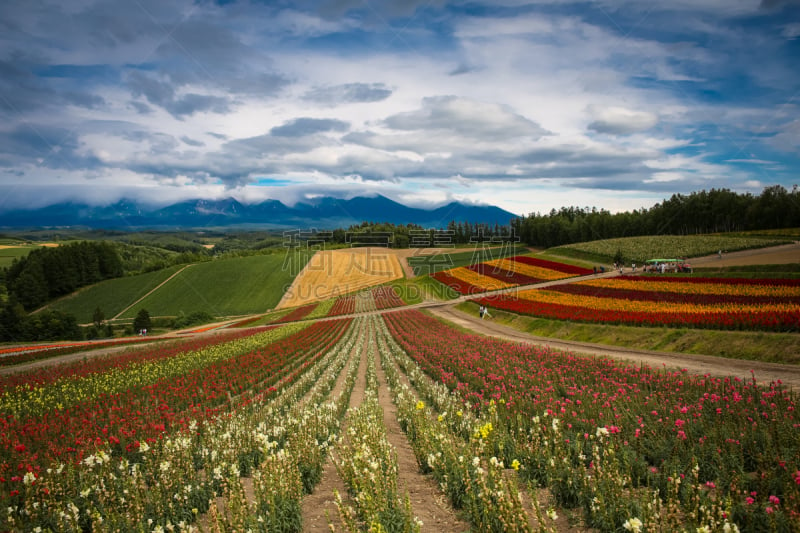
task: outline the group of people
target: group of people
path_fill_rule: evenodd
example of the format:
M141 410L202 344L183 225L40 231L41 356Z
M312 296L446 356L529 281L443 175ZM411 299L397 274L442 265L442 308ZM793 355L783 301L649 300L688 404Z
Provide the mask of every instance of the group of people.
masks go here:
M479 315L482 320L485 316L492 316L488 314L488 309L485 305L480 305L479 308Z

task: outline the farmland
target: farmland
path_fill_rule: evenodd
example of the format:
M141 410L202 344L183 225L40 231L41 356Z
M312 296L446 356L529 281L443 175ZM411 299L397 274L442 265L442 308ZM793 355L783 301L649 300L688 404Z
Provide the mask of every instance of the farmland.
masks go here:
M381 248L351 248L340 250L326 250L317 252L299 274L276 307L280 309L321 301L355 292L361 289L378 285L403 277L403 272L396 255L388 250Z
M0 379L0 408L4 412L0 467L0 493L11 529L27 530L37 526L56 529L185 530L215 523L222 530L307 531L317 519L348 531L400 523L413 532L435 519L420 501L408 499L409 484L430 476L448 505L451 523L483 531L533 531L534 526L565 528L564 516L599 531L618 531L633 520L674 530L737 524L740 531L791 530L798 524L800 458L795 395L776 384L760 385L754 381L662 370L501 341L461 332L420 312L403 310L351 320L331 320L266 328L239 328L207 338L136 349L113 356ZM333 502L327 519L305 501L315 495ZM345 491L334 494L329 476L340 477ZM400 446L414 453L401 461L395 452ZM406 436L386 430L392 424L404 429Z
M631 276L623 278L587 280L544 289L525 290L511 294L481 298L478 303L505 310L557 319L616 324L661 325L723 329L743 329L789 331L797 331L800 318L800 280L791 279L694 278L647 276Z
M92 321L92 314L95 308L100 308L106 317L111 318L124 310L167 279L182 267L176 266L152 272L108 280L92 285L59 300L47 306L51 309L73 314L80 323L87 323Z
M360 286L355 290L246 318L212 334L199 327L193 337L135 347L70 363L0 375L0 494L10 530L209 531L365 531L633 531L795 531L800 525L800 439L796 393L778 382L729 368L696 372L498 340L461 330L417 310L395 309L409 302L411 279L375 284L368 269L349 281L327 278L334 286ZM448 274L469 289L558 281L558 285L472 300L563 324L575 324L581 312L631 330L670 332L676 321L705 335L796 336L800 280L785 277L735 276L593 276L584 268L522 255L457 267ZM239 310L265 295L257 284L274 285L256 271L277 266L259 257L196 264L184 272L207 268L189 283L217 301L240 298ZM223 294L232 270L255 279L249 294ZM570 309L566 320L553 320L547 309ZM353 275L352 255L340 269L341 275ZM389 262L372 264L375 270L392 271ZM184 306L171 282L163 286ZM417 287L440 282L425 276Z
M279 254L216 260L197 264L186 269L141 302L123 314L122 318L133 318L139 309L146 308L152 316L175 316L181 313L203 311L215 316L232 316L263 312L276 306L284 290L292 281L292 271L283 268L285 258Z

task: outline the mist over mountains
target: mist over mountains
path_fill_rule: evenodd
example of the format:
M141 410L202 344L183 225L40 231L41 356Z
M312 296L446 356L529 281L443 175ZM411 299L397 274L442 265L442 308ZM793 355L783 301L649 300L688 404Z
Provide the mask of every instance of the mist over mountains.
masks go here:
M257 226L267 228L321 228L328 229L345 227L365 221L404 224L412 223L428 228L444 227L451 221L506 225L517 215L493 206L479 206L453 202L434 209L425 209L406 206L379 195L372 197L355 197L347 200L330 197L322 197L290 207L277 200L267 200L259 203L245 204L233 198L217 200L198 199L184 201L163 207L152 207L126 198L108 206L96 206L75 202L66 202L35 209L17 209L0 212L0 227L16 228L33 227L80 227L118 229L131 229L152 228L157 229L212 228Z

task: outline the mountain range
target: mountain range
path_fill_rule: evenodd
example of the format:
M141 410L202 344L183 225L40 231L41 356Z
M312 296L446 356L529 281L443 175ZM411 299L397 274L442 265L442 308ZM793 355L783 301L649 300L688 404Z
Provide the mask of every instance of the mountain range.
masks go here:
M290 207L277 200L267 200L259 203L245 204L233 198L217 200L197 199L184 201L163 207L153 207L126 198L105 207L73 202L66 202L34 209L17 209L0 212L0 227L16 228L45 227L82 227L116 229L160 228L165 229L204 228L218 228L234 226L255 226L267 228L283 228L300 227L326 229L345 227L363 222L403 224L413 223L428 228L444 228L450 221L506 225L517 216L498 207L473 205L453 202L434 209L425 209L406 206L380 195L372 197L355 197L347 200L330 197L320 197L308 202L302 202Z

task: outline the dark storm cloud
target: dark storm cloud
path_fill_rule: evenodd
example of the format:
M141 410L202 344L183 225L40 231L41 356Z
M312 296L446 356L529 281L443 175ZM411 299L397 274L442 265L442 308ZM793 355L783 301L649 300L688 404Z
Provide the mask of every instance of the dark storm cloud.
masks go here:
M12 113L20 113L50 107L69 105L92 109L100 107L106 103L103 98L88 91L64 90L59 90L57 81L39 77L33 73L37 65L13 60L0 62L0 110Z

